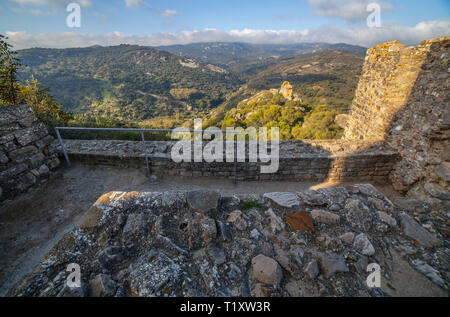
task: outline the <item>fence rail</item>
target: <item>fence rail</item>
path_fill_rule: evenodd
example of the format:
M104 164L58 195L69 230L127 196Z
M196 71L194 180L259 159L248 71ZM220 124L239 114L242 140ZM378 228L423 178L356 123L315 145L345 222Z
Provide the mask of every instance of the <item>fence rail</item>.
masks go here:
M150 171L149 156L145 142L144 132L171 132L175 131L177 132L200 133L205 133L203 132L212 133L225 133L238 134L238 131L224 130L207 130L183 129L150 129L128 128L97 128L75 127L55 127L54 129L62 149L63 154L65 158L67 164L70 168L72 166L59 131L62 130L73 130L96 131L132 131L139 132L141 136L141 140L145 156L146 168L149 177L151 173ZM234 156L234 182L236 185L237 169L237 152L236 145L235 143Z

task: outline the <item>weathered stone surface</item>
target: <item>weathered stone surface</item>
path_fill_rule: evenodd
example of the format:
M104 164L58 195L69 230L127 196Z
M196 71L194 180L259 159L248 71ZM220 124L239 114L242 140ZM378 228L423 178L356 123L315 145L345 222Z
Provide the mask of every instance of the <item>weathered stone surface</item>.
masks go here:
M379 218L382 222L386 223L392 227L396 227L397 225L397 221L391 216L385 212L381 211L377 211L377 214Z
M430 182L426 182L424 186L425 190L432 196L439 199L446 200L450 200L450 192L438 184Z
M187 229L189 247L193 249L199 248L217 236L217 228L214 219L196 213L190 221L189 221Z
M99 274L93 279L89 282L89 296L92 297L110 297L114 295L116 291L116 285L114 281L112 280L110 276L103 274Z
M372 225L372 217L370 213L369 209L362 201L353 199L349 199L346 201L345 210L347 211L345 217L352 225L361 230L366 231L370 229Z
M224 242L230 242L233 240L233 236L228 225L225 222L221 221L217 221L218 235L221 237L221 241Z
M2 199L12 198L37 183L42 179L48 178L52 169L56 168L59 164L57 157L57 153L50 154L47 150L45 144L52 141L53 137L49 135L45 125L37 120L31 108L26 105L0 105L0 166L0 185L4 188L3 192Z
M311 211L311 215L314 220L323 223L331 225L334 225L339 223L340 219L339 215L337 215L333 213L327 211L315 209L316 210Z
M364 255L371 256L375 254L375 250L372 244L364 233L360 233L362 234L357 235L354 240L353 247L358 251Z
M278 180L297 181L328 180L352 181L362 178L366 181L388 181L388 172L393 166L398 153L381 143L367 149L365 142L342 140L302 140L301 142L285 140L280 142L280 167L275 173L267 174L261 174L257 171L267 163L240 162L236 174L237 180ZM65 147L71 157L92 162L122 165L126 164L133 167L142 166L144 155L141 142L135 141L101 140L64 140ZM172 141L146 141L147 147L152 154L152 171L163 174L189 176L203 176L225 178L234 177L234 172L228 162L210 164L205 162L192 164L174 162L171 158L170 150L176 142ZM325 206L330 200L324 200L320 202L322 193L318 190L304 203L316 206ZM331 201L337 201L341 197L348 198L341 195L347 191L330 189L335 194ZM50 154L61 152L57 142L53 142L48 148ZM300 200L309 195L308 190L297 194ZM160 152L160 148L167 148L165 152ZM224 156L226 153L226 144L224 144ZM377 164L367 164L368 160ZM385 172L377 172L380 167ZM340 162L334 166L333 162ZM271 207L276 207L275 202ZM208 143L204 142L203 147ZM249 143L244 144L248 147Z
M282 276L282 271L279 265L275 260L261 254L252 259L252 271L253 277L262 283L272 285L277 285L280 283Z
M148 226L147 227L148 216L142 213L136 214L133 213L128 215L126 223L123 229L123 233L124 237L139 235L146 232L144 232Z
M416 199L405 197L396 196L393 201L396 206L401 209L407 211L411 212L420 211L424 210L425 205L424 202Z
M441 243L437 238L418 223L415 220L405 213L401 213L400 216L404 234L408 237L416 241L425 247L429 248L437 246Z
M319 264L317 260L312 260L314 261L309 262L306 267L305 270L305 275L310 279L314 279L319 275L320 271Z
M354 233L350 232L346 232L348 233L345 233L338 237L343 241L343 242L349 245L353 244L355 236Z
M26 146L18 149L9 153L9 155L10 159L14 161L19 163L23 162L26 158L26 157L32 155L30 154L38 153L38 149L35 146L31 145L30 146Z
M130 286L132 295L139 296L160 296L164 294L164 288L167 287L169 289L175 285L180 277L180 266L162 252L155 251L151 251L139 258L136 263L131 265L130 270Z
M275 213L272 209L273 208L269 208L269 209L265 211L265 213L268 217L270 222L270 228L272 233L275 234L280 231L284 230L285 226L285 225L281 218L277 215Z
M113 296L242 296L293 296L300 294L304 296L376 296L381 294L369 292L362 282L367 275L366 266L373 261L383 266L383 274L392 277L396 266L394 259L389 256L394 247L402 256L411 257L426 262L436 270L443 273L439 276L447 284L445 248L428 250L400 236L401 231L396 226L380 233L378 226L382 224L377 212L379 202L371 204L368 198L376 198L389 208L387 200L375 193L368 194L358 191L357 186L353 189L326 191L321 193L326 201L337 201L320 208L328 213L338 203L337 192L351 193L351 199L371 206L376 225L363 233L357 229L358 236L354 240L354 233L346 230L356 227L345 218L345 210L335 210L342 214L339 225L330 226L320 225L320 236L303 230L290 231L279 215L286 216L286 209L268 208L258 195L251 196L251 201L261 201L249 210L234 213L235 218L225 231L221 228L243 200L234 203L226 198L221 198L215 220L204 214L192 211L186 202L186 192L179 191L163 193L112 192L99 198L95 205L100 212L89 227L75 229L65 235L45 257L35 273L28 275L9 292L9 296L56 296L63 291L66 274L65 267L66 263L79 263L84 277L93 280L100 274L108 275L115 281L117 289ZM240 217L245 218L246 228L242 231L234 224ZM437 230L433 222L426 222L427 229ZM399 210L394 208L389 214L397 217ZM103 283L99 283L99 293L103 292ZM304 212L309 214L312 207Z
M441 88L448 86L448 71L450 67L449 48L449 38L445 36L440 38L424 41L418 46L408 47L395 41L379 45L368 50L362 73L350 112L344 119L338 118L345 127L344 137L348 140L365 140L373 143L385 141L401 155L392 168L392 172L388 171L394 189L411 197L424 201L431 197L445 197L445 193L427 184L428 190L424 188L428 182L438 183L445 180L446 184L440 184L448 193L449 189L448 178L449 180L448 166L449 156L448 141L450 137L450 131L448 123L449 113L448 109L449 97ZM377 169L381 175L383 169Z
M450 183L450 162L443 162L436 168L435 172L440 178L448 183Z
M321 270L325 277L328 278L339 272L348 272L349 270L345 262L345 261L344 257L333 253L328 254L322 253L318 253L318 258L319 256L321 266Z
M215 191L196 190L188 192L186 198L187 198L187 202L192 211L198 212L202 212L206 213L215 212L217 209L220 196L219 192Z
M286 223L288 223L293 231L299 230L310 231L314 232L315 231L312 218L310 214L307 212L298 212L292 215L293 216L286 217Z
M275 192L271 193L268 193L264 194L264 198L268 199L270 201L278 207L282 208L295 209L299 207L300 207L300 203L298 200L296 195L292 193L288 192Z
M323 206L327 204L327 202L322 194L316 191L310 190L303 190L305 191L298 192L296 193L299 199L304 203L311 206Z
M36 141L45 136L49 134L44 124L42 123L38 123L38 124L32 127L21 130L16 131L14 135L17 141L21 146L25 146L31 143Z
M216 243L212 243L207 246L206 250L208 254L214 262L216 265L220 265L226 262L226 254L224 249L222 245Z
M427 277L433 282L441 287L445 287L445 283L442 278L439 272L422 260L418 259L416 259L412 261L412 266L418 271L423 274Z
M107 270L111 270L123 260L125 255L125 248L120 246L109 246L102 250L101 251L98 256L98 260L101 266Z
M237 229L241 230L245 230L247 227L247 223L243 216L241 211L240 210L236 210L232 212L231 212L227 219L228 222L233 224Z

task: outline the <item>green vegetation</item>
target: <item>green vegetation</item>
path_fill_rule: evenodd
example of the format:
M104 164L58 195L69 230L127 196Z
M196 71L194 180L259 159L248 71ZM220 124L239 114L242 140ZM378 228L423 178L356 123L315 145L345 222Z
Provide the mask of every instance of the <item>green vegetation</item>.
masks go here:
M50 132L53 133L53 127L59 125L65 125L73 118L71 113L64 112L61 106L56 103L53 98L48 92L48 89L42 87L40 83L32 75L30 80L26 80L25 85L22 85L17 82L17 73L22 65L16 57L17 53L13 51L11 46L6 42L7 38L0 34L0 103L13 105L20 104L26 104L30 106L38 119L45 123Z
M204 115L224 101L226 94L238 88L241 83L236 75L217 71L203 63L192 62L181 57L165 52L145 47L125 45L110 47L94 47L74 49L34 49L22 50L19 55L26 67L21 74L24 77L34 76L45 85L51 87L51 92L57 101L64 105L64 109L79 114L89 113L95 115L108 117L121 121L140 121L157 117L174 116L177 112L191 117Z
M11 45L7 43L7 37L0 34L0 102L3 103L16 104L17 100L17 71L21 64L16 56L17 52L13 51Z
M184 57L151 48L129 45L64 49L45 49L37 48L18 51L17 56L25 66L21 67L10 48L2 36L3 51L9 54L2 53L0 78L2 103L28 103L50 128L57 125L96 127L174 128L182 126L192 127L193 118L203 118L204 127L279 127L281 139L339 138L343 131L334 123L335 114L346 113L352 100L363 61L362 48L345 45L300 44L288 46L270 45L255 45L239 43L208 43L169 47L168 50ZM140 134L131 132L95 132L63 131L63 137L74 138L123 139L140 140ZM294 96L286 99L275 89L287 80L293 85ZM149 139L169 140L170 134L158 133L145 136ZM328 51L332 48L345 51ZM6 78L14 83L8 85ZM202 62L192 59L197 56Z
M366 48L359 46L344 44L310 43L287 44L283 45L273 44L228 43L224 42L212 42L208 43L195 43L184 45L176 45L155 47L156 49L166 51L170 53L195 59L207 63L234 68L237 64L243 67L247 64L252 63L254 67L258 62L267 58L293 56L310 53L315 53L332 50L338 50L361 55L365 54Z
M294 86L294 93L298 94L304 102L315 105L326 104L332 109L336 110L342 113L346 112L350 105L354 95L364 60L362 55L338 51L327 51L316 54L306 54L283 60L273 66L269 67L248 79L248 88L256 90L260 90L278 87L284 81L288 81Z
M269 208L265 206L260 204L256 201L249 201L240 205L239 210L243 211L247 211L254 208L265 210L266 210Z
M273 127L279 127L280 138L284 140L295 139L327 139L340 138L342 135L342 129L334 122L335 116L339 113L329 109L326 105L312 106L297 100L289 100L285 98L275 90L262 91L251 98L240 103L238 107L227 112L222 123L222 129L226 129L226 127L241 127L245 128L252 127L267 127L269 131Z

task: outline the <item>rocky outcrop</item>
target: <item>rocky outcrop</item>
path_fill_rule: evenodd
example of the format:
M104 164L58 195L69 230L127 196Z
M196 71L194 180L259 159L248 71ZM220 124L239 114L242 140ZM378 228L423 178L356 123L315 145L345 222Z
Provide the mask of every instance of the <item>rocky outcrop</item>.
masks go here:
M288 100L296 100L301 101L300 97L296 94L294 94L293 90L293 86L287 81L286 81L282 83L281 87L278 92L285 98Z
M443 241L441 233L433 234L416 222L405 223L404 214L371 185L355 185L344 187L321 189L317 191L307 190L296 193L269 193L265 195L243 195L223 196L216 192L113 192L103 195L87 213L78 226L60 240L33 271L9 291L9 296L287 296L389 296L389 288L378 289L367 287L367 264L376 263L381 266L383 286L391 281L394 267L392 253L396 251L409 261L410 266L443 289L448 289L448 248L430 241ZM78 263L81 269L81 287L71 289L65 284L69 274L66 270L68 263ZM286 221L298 213L305 213L303 220L309 217L314 230L296 228ZM273 202L280 198L288 198L289 204ZM392 221L385 221L379 214L386 213ZM205 199L193 206L197 196Z
M33 185L48 178L50 172L60 164L58 157L60 150L58 143L48 132L44 124L38 121L30 107L26 105L0 105L0 200L11 198L20 193L26 190Z

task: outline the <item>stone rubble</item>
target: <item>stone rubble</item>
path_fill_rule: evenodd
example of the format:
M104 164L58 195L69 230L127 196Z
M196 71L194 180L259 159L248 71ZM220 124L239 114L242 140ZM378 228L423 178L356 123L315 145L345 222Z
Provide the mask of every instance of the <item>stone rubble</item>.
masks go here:
M79 226L65 235L48 253L39 265L9 291L8 296L217 296L389 296L389 289L373 289L366 286L367 264L376 263L382 267L382 278L389 281L392 275L393 251L399 254L418 272L443 289L448 290L450 278L446 237L438 232L433 234L396 207L371 185L366 184L289 193L291 198L296 197L298 204L276 207L272 199L278 194L222 196L208 191L151 193L137 192L114 192L103 195L87 213ZM81 266L81 289L69 289L65 283L68 273L65 269L70 262ZM297 230L287 223L287 219L302 211L311 218L314 230ZM194 209L191 197L205 197ZM423 241L434 242L425 247ZM393 225L393 220L403 226ZM380 212L387 213L380 218Z

